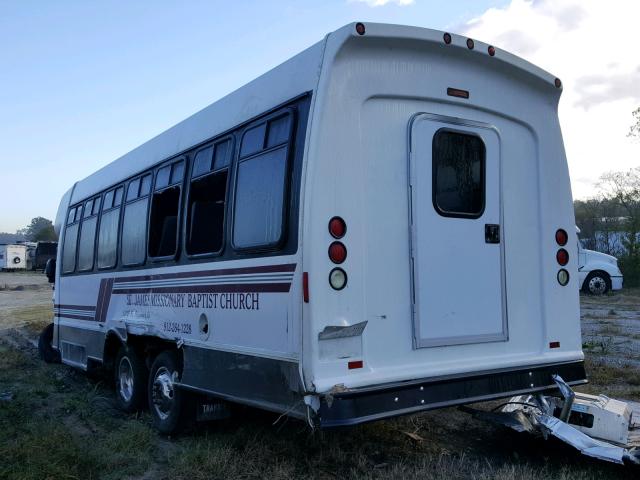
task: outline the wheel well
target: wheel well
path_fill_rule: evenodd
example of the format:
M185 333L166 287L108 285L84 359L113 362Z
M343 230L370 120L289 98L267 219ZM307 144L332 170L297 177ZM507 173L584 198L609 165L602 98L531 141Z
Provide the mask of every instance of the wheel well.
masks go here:
M179 362L182 363L183 359L182 349L177 348L175 342L173 342L149 336L129 335L125 343L117 335L113 333L107 335L104 348L103 365L109 369L113 369L115 359L121 346L125 344L136 352L140 358L144 358L146 365L149 370L156 357L163 351L174 351L178 356Z

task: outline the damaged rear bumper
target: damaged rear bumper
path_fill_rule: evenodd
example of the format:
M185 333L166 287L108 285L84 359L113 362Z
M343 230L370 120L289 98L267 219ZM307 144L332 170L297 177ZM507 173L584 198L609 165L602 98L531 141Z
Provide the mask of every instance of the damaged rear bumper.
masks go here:
M513 396L528 393L548 391L557 388L551 375L561 375L569 385L577 385L587 383L583 361L553 364L525 368L497 370L476 373L414 380L332 393L323 395L317 414L320 426L325 428L352 425L426 410Z

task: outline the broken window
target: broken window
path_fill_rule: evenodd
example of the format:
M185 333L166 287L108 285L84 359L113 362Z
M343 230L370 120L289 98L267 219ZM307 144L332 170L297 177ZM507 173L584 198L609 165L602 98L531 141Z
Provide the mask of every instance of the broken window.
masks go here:
M178 230L178 216L180 204L182 182L184 174L184 159L161 168L157 171L155 189L153 194L149 227L149 238L148 249L150 257L162 257L175 256L177 252Z
M228 179L228 171L232 150L231 139L226 139L199 151L195 155L187 207L187 240L186 245L187 253L191 255L219 253L222 249L224 236L225 209Z

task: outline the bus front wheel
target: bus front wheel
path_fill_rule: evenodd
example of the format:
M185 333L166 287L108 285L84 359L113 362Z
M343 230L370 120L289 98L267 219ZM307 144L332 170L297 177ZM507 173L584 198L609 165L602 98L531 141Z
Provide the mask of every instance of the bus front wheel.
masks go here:
M148 372L144 362L130 346L126 345L122 345L116 357L115 366L115 378L116 400L120 409L128 413L134 412L144 408L146 399L146 388Z

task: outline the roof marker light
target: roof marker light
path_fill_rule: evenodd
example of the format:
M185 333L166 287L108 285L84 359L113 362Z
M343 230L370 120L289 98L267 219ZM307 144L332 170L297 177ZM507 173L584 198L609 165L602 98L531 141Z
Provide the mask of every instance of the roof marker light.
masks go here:
M451 44L452 38L450 34L448 33L444 33L443 37L444 43L448 45Z
M356 31L359 35L364 35L365 33L365 26L364 24L359 22L360 23L357 23L355 27Z
M450 88L447 88L447 95L450 96L467 99L469 98L469 91L464 90L455 88L448 87Z
M489 46L488 49L488 53L490 56L494 56L496 52L495 47L491 46Z
M471 38L467 39L466 44L469 50L470 48L470 50L474 49L474 42Z
M562 85L562 83L560 79L559 78L555 78L555 79L554 83L557 88L560 88Z

